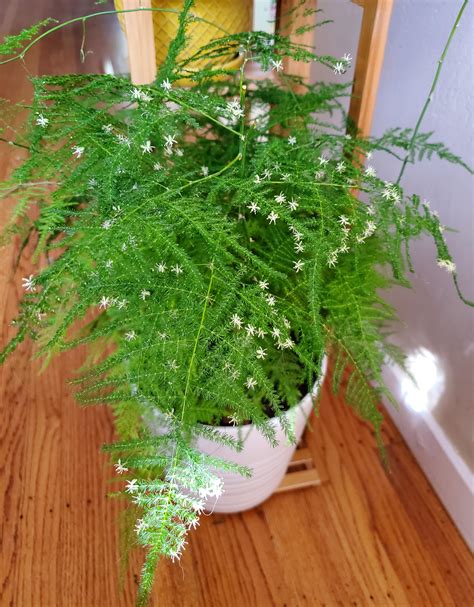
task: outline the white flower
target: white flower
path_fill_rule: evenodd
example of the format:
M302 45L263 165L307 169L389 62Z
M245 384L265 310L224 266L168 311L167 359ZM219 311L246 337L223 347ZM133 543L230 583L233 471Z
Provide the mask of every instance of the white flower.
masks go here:
M374 152L370 151L368 152L367 152L366 156L367 160L370 160L372 158L373 154L373 153Z
M376 211L374 207L369 205L367 205L366 210L367 214L371 216L375 215Z
M300 272L303 268L304 264L304 262L300 259L295 262L294 263L294 269L296 273Z
M268 220L270 224L275 223L276 223L277 219L279 219L279 215L273 211L267 216L267 220Z
M275 70L278 72L282 71L283 69L283 63L281 59L276 60L272 59L270 59L270 62L272 66L272 71Z
M274 198L277 203L281 205L282 204L285 202L286 202L286 197L284 193L282 192L279 193L281 194L276 195Z
M139 489L138 485L137 484L137 479L133 479L128 481L126 487L126 491L132 494L133 493Z
M269 170L271 169L265 169L263 172L263 178L266 179L270 179L272 175L272 172ZM279 168L279 166L277 165L275 165L275 170L278 170Z
M114 464L115 469L118 474L121 474L125 472L128 472L128 468L125 467L122 463L120 459L119 459L115 465Z
M204 177L208 176L209 172L209 168L206 166L202 166L201 168L201 172Z
M271 332L271 335L276 339L278 339L280 337L281 333L280 329L279 329L276 327L274 327Z
M258 286L263 290L267 290L269 285L269 284L266 280L262 280L258 282Z
M333 267L336 265L337 259L337 251L333 251L328 258L328 262L327 263L329 267Z
M144 300L151 295L150 291L144 289L140 292L140 296L142 300Z
M289 136L288 139L288 144L292 146L294 146L297 142L296 137L292 136Z
M171 90L172 86L169 80L170 79L165 79L160 85L163 90L167 92L168 92Z
M182 157L184 153L182 149L178 148L177 148L175 152L178 157Z
M288 173L283 173L281 176L282 181L288 181L290 178L290 174Z
M319 160L319 164L320 166L324 166L328 164L329 161L330 160L322 155L320 155L318 159Z
M294 346L294 342L289 338L288 337L285 341L280 344L282 349L289 349L293 347Z
M290 323L288 319L286 318L284 318L283 321L284 324L287 329L290 329Z
M231 114L234 118L240 118L244 116L244 111L242 108L238 99L234 99L233 101L228 102L226 108L227 112Z
M111 228L113 224L113 221L109 219L108 219L104 221L101 226L102 228L107 230Z
M28 277L26 277L22 278L22 287L24 288L26 292L35 292L36 288L34 282L34 276L33 274Z
M131 95L132 100L140 100L142 95L141 91L137 88L136 87L132 90Z
M250 324L249 324L245 327L245 331L246 331L248 336L254 336L256 330L254 326Z
M300 253L304 251L304 247L301 242L296 242L295 245L295 252Z
M336 172L341 173L345 171L346 167L345 163L342 161L336 165Z
M241 318L235 313L234 313L231 318L231 321L232 325L238 329L241 329L243 324L243 322Z
M376 171L374 167L370 165L365 169L364 174L368 177L375 177L376 175Z
M183 271L182 267L177 264L175 266L171 268L172 273L173 271L178 277L178 275L183 273Z
M148 139L145 143L145 144L140 145L140 146L142 150L142 154L149 153L150 153L155 149L154 146L151 145L151 141L149 140Z
M256 350L256 355L257 359L264 359L267 355L267 354L266 350L260 347Z
M36 120L36 124L41 127L44 128L48 125L49 121L50 120L43 116L43 114L39 114Z
M437 259L437 264L439 267L444 269L450 273L455 273L456 271L456 267L455 263L448 259Z
M153 166L153 169L156 171L158 171L162 169L163 168L160 162L155 162Z
M117 306L119 310L122 309L127 306L128 303L126 299L122 299L124 300L120 300L117 302Z
M255 175L254 179L254 183L256 184L260 184L261 182L261 178L258 174L256 175Z
M88 187L91 188L95 188L93 187L97 186L97 180L94 178L92 178L88 180Z
M341 59L341 61L345 62L350 64L352 60L352 57L350 53L345 53Z
M125 334L125 338L127 341L131 341L135 339L136 338L136 334L134 330L131 330Z
M113 261L114 260L110 259L106 261L105 266L108 269L112 268L113 264Z
M101 127L104 132L108 134L110 134L112 132L113 128L112 124L106 124Z
M292 200L288 202L289 208L290 206L291 211L295 211L298 206L299 206L297 202L293 199Z
M169 361L168 365L171 370L176 371L179 367L176 360L171 360L173 361Z
M257 328L257 336L262 339L264 338L267 333L260 328Z
M162 273L163 273L166 271L167 267L165 262L160 262L156 267L157 272Z
M238 418L234 415L233 415L229 418L229 422L234 426L238 425L239 423L239 422Z
M84 152L85 148L81 146L77 146L77 145L72 147L72 152L74 156L78 159L81 158Z
M257 384L256 380L252 377L248 377L245 383L245 386L250 390L255 388Z
M116 137L119 144L124 145L126 145L130 150L131 144L131 140L127 137L122 134L118 134Z
M377 227L375 222L373 221L368 221L366 225L366 228L364 233L366 236L370 236L371 235L375 232L376 228Z
M146 524L144 520L142 519L138 519L136 522L135 527L135 531L137 534L138 535L146 528Z
M165 147L169 149L171 149L173 145L177 143L177 140L176 140L174 135L165 135Z
M168 338L168 335L164 332L159 332L158 335L161 340L164 341Z
M272 307L274 306L276 301L274 296L269 294L266 297L266 301L269 306Z
M338 220L339 222L342 226L346 226L350 225L350 221L349 220L345 215L341 215Z
M315 173L315 179L319 181L324 179L325 175L325 171L320 170Z
M251 204L247 206L248 210L249 208L251 212L252 213L256 214L260 209L260 207L256 204L258 203L252 202Z
M345 73L346 69L346 65L345 62L339 61L334 64L334 73L337 75Z
M107 309L111 304L112 303L110 298L103 295L99 303L99 309Z

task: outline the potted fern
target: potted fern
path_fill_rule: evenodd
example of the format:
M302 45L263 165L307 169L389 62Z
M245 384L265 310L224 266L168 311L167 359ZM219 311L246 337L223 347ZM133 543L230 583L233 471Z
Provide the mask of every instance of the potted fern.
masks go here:
M409 241L428 233L437 245L437 264L457 277L439 218L419 196L405 193L399 183L385 183L370 164L371 152L381 150L404 158L403 166L426 153L464 164L443 146L418 133L394 129L379 138L360 139L344 119L339 127L329 126L324 115L339 111L348 86L321 82L294 93L292 75L252 82L245 74L249 59L268 71L281 72L283 57L319 62L339 74L349 67L350 58L319 57L283 36L252 32L221 37L182 59L192 0L185 1L176 36L154 84L134 87L127 78L104 75L41 76L33 79L34 97L23 129L11 143L27 149L27 156L2 186L3 196L13 196L18 202L3 235L21 239L23 252L33 245L36 270L23 278L24 296L1 361L27 337L36 341L38 355L47 359L65 350L86 345L90 355L72 380L81 404L108 403L114 410L118 441L103 448L111 454L123 494L136 514L136 541L147 548L138 601L146 604L159 557L180 558L188 530L198 525L201 511L215 507L224 487L234 496L226 511L257 504L276 487L313 405L310 395L324 376L326 351L333 355L332 383L336 391L345 372L344 398L371 425L380 444L380 397L390 396L382 380L382 365L389 359L403 366L403 355L387 340L387 330L397 315L379 292L394 285L409 285ZM3 63L23 57L34 43L63 25L42 24L6 39L0 49ZM235 488L237 473L245 479L270 459L248 450L250 434L264 439L278 461L267 466L267 484L258 495L253 485ZM237 53L244 59L236 73L202 60ZM182 89L173 83L189 78L193 85Z

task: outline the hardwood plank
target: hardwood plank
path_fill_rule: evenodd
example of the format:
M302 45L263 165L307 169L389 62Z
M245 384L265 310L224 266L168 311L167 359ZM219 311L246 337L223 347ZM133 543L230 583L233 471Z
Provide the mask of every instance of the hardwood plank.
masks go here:
M323 390L320 417L311 419L312 432L306 433L306 446L324 483L318 487L275 495L258 508L236 515L206 515L194 534L180 564L160 563L152 604L162 607L330 607L355 605L359 607L470 607L472 603L472 557L393 424L388 421L383 433L392 465L389 473L382 467L370 430L330 393L328 381ZM0 605L8 607L132 607L142 558L140 551L133 553L122 593L119 583L117 522L124 505L107 497L113 472L99 446L113 438L112 418L106 408L81 409L75 404L66 381L83 359L84 351L71 352L52 362L46 372L38 376L38 365L31 362L32 346L25 343L0 371ZM81 65L78 53L80 29L53 35L30 53L26 63L31 74L44 69L56 73L72 70L97 71L109 57L118 71L126 71L126 45L115 20L102 17L90 30L88 45L96 51ZM49 14L57 18L97 11L93 1L43 0L26 5L18 0L0 4L0 28L10 34ZM1 251L0 278L0 320L3 340L8 335L21 290L21 277L30 273L28 254L14 273L17 244ZM11 65L0 70L0 95L27 99L32 92L21 67ZM3 144L0 148L0 177L4 177L18 161L19 152ZM7 220L7 205L0 205L0 222Z

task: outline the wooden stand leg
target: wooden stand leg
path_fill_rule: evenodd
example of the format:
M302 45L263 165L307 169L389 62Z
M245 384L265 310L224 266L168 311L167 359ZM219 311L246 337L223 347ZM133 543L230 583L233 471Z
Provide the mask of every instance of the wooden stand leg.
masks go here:
M276 491L276 493L294 490L314 486L321 484L321 479L317 470L314 465L311 453L307 447L303 437L302 441L300 442L290 463L286 474Z

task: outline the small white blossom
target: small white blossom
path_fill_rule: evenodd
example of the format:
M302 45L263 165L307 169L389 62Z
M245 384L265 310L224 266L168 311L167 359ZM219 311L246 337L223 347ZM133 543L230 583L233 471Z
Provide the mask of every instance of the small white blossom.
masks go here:
M142 95L141 91L137 88L136 87L132 90L131 95L132 100L140 100Z
M113 223L113 221L109 219L108 219L103 222L101 227L106 230L110 229L112 227Z
M128 302L126 299L125 299L117 301L117 305L118 309L122 309L127 306Z
M113 261L114 260L110 259L105 262L105 266L107 269L111 269L113 265Z
M116 137L119 144L124 145L126 145L130 150L131 146L131 140L126 136L122 134L118 134Z
M204 177L208 176L209 172L209 168L206 166L202 166L201 168L201 172Z
M107 309L111 304L111 298L104 296L103 295L99 303L99 309Z
M260 209L260 207L254 202L251 203L251 204L247 206L251 213L256 214Z
M271 179L272 175L272 172L269 170L271 169L265 169L263 172L263 178L266 179ZM279 168L279 165L275 165L275 168L276 172Z
M437 264L439 267L444 269L450 273L455 273L456 271L456 267L455 263L448 259L437 259Z
M283 342L281 344L282 349L289 349L293 347L294 346L294 342L289 338L288 338Z
M368 177L375 177L376 175L376 171L374 167L370 165L365 169L364 174Z
M258 282L258 284L259 288L263 290L267 290L269 285L269 284L266 280L262 280Z
M133 479L128 481L126 487L126 491L132 494L133 493L138 490L137 479Z
M295 211L299 205L298 204L293 198L292 200L288 202L288 204L290 208L291 211Z
M328 258L328 262L327 263L329 267L333 267L336 265L337 261L337 251L333 251Z
M177 264L175 266L171 268L171 271L176 274L176 276L183 273L183 271L182 267Z
M130 330L132 331L128 331L125 335L125 338L127 341L131 341L135 339L136 337L136 333L134 330Z
M41 127L44 128L48 125L49 121L50 120L43 116L43 114L39 114L36 120L36 124Z
M97 180L94 178L92 178L88 180L88 187L91 188L95 188L93 187L97 186Z
M266 297L266 301L269 306L272 307L274 306L276 301L274 296L269 294Z
M287 329L290 329L290 323L288 319L286 318L284 318L283 321L284 324Z
M282 192L279 193L281 194L276 195L274 198L277 203L281 205L282 204L285 202L286 202L286 197L284 193Z
M153 168L155 171L159 171L163 168L160 162L155 162L153 166Z
M344 74L346 71L346 66L345 62L339 61L334 64L334 68L333 70L336 75Z
M271 59L270 62L272 66L272 71L275 70L278 72L282 71L283 69L283 61L280 59L277 60Z
M340 161L336 166L336 172L341 173L345 171L346 167L345 163L342 161Z
M111 123L104 125L101 127L103 131L107 134L109 134L113 131L113 127Z
M250 324L249 324L245 327L245 331L246 331L248 336L254 336L256 330L254 326Z
M142 300L144 300L151 295L150 291L144 289L140 292L140 296Z
M320 181L324 179L326 174L325 175L325 171L321 170L320 170L315 173L315 179L318 181Z
M237 98L232 101L228 102L226 108L227 112L231 114L234 118L240 118L244 116L244 111L240 104L240 102Z
M280 329L279 329L276 327L274 327L271 332L271 335L276 339L278 339L280 337L281 333Z
M292 136L289 136L288 139L288 144L292 146L296 145L297 142L296 137Z
M256 184L260 184L261 182L261 178L258 174L256 175L255 175L254 179L254 183Z
M115 469L118 474L121 474L125 472L128 472L128 468L127 468L123 465L121 460L119 459L115 465L114 464Z
M179 367L176 360L173 360L169 362L168 365L171 370L176 371Z
M78 159L81 158L84 152L85 148L81 146L77 146L77 145L72 147L72 152L74 156Z
M267 355L267 354L266 350L260 347L256 350L256 355L257 359L261 359L263 360Z
M169 149L171 149L173 145L177 143L177 141L174 135L165 135L165 147Z
M279 215L273 211L271 211L271 213L267 216L267 220L268 220L270 224L274 223L274 225L279 218Z
M328 164L329 161L330 160L322 155L320 155L318 159L319 160L319 164L320 166L324 166Z
M260 328L257 328L257 332L256 333L259 338L263 339L267 333Z
M229 422L234 426L238 425L239 423L239 422L238 418L234 415L233 415L229 418Z
M350 225L350 221L349 220L345 215L341 215L338 220L341 225L346 226Z
M366 210L367 214L371 216L374 216L376 212L375 208L373 206L369 205L367 205Z
M159 338L163 341L165 341L168 337L167 333L163 332L158 332L158 334Z
M163 273L166 271L167 267L165 262L160 262L156 267L157 272L162 273Z
M160 85L163 90L167 92L168 92L171 90L172 86L169 80L170 79L165 79Z
M241 318L236 314L234 313L232 316L231 321L232 325L238 329L241 329L243 324L243 322Z
M288 173L283 173L281 176L282 181L288 181L290 178L290 174Z
M146 524L144 520L142 519L138 519L136 522L135 527L136 528L134 528L137 535L138 535L146 528Z
M22 278L22 286L25 290L27 292L35 292L36 288L34 282L34 275L32 274L28 277L26 277Z
M341 59L341 61L343 61L350 64L352 61L352 57L350 53L345 53Z
M149 153L150 153L155 149L154 146L151 145L151 141L149 140L148 139L145 143L145 144L140 145L140 146L142 150L142 154Z
M252 377L248 377L245 383L245 386L250 390L255 388L257 384L256 380Z
M300 259L295 262L294 263L294 269L296 273L300 272L303 268L304 264L304 262Z

